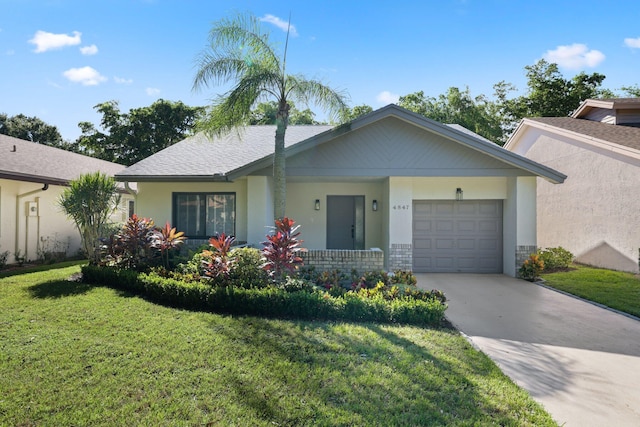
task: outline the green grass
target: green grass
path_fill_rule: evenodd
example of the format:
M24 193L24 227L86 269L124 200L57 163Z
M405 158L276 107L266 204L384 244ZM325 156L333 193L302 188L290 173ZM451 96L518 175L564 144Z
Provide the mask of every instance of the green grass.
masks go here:
M640 317L640 279L635 275L630 273L601 269L579 265L574 265L575 269L569 271L544 274L542 276L548 286L564 291L588 300Z
M95 287L65 280L79 269L78 265L59 269L0 278L0 425L45 426L76 425L132 425L313 426L478 425L555 425L547 413L504 375L486 356L473 349L456 331L391 325L269 320L251 317L234 317L172 309L105 287Z

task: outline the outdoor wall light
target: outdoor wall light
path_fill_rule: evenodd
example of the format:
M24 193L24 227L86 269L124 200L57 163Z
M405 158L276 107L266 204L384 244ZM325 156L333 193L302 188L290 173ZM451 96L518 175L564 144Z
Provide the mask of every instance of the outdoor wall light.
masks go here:
M461 188L457 188L456 191L456 200L458 201L462 201L463 199L463 190Z
M377 200L374 199L372 202L372 209L373 211L377 211L378 209L378 204Z
M314 204L315 210L320 210L320 200L318 199L315 200L315 206Z

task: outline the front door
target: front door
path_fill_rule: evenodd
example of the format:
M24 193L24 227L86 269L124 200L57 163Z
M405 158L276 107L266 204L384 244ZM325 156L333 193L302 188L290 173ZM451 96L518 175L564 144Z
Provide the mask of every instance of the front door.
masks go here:
M364 249L364 196L327 196L327 249L347 249L351 250L358 249Z

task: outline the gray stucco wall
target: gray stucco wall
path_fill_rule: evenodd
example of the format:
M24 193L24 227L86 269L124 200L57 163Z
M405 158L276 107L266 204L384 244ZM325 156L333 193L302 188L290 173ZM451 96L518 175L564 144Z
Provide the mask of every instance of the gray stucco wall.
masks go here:
M578 261L597 266L625 271L638 272L638 251L640 244L640 200L637 196L640 183L640 162L608 150L597 148L585 143L573 141L563 137L531 129L528 138L535 140L521 146L531 146L525 154L529 158L565 173L568 177L563 185L555 185L538 178L538 190L537 213L538 247L562 246L575 254Z

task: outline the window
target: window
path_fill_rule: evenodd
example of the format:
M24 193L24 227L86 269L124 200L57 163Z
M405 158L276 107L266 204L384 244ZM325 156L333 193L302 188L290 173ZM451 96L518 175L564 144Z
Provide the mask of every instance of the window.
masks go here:
M220 234L235 236L235 193L173 193L173 222L178 231L183 231L187 237L196 238L208 238Z

